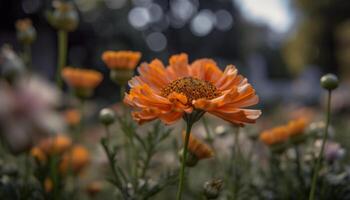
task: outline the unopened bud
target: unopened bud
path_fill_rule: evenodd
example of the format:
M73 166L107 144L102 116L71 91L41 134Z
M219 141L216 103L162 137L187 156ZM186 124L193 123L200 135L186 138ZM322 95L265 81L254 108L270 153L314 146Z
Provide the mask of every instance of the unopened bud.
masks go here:
M332 74L327 74L323 76L322 75L320 82L322 87L328 90L333 90L337 88L339 83L338 77L336 75Z
M187 150L186 160L185 162L186 166L191 167L197 166L195 165L197 164L199 160L196 155L195 155L192 153L188 151ZM184 149L181 149L178 153L180 161L182 162L183 160L183 153Z
M75 8L72 3L59 1L55 1L53 6L55 8L53 12L49 12L48 15L48 19L51 25L55 28L59 30L61 30L69 32L74 31L77 27L79 22L79 18L77 10Z
M99 114L99 119L102 124L107 125L107 126L112 124L115 120L115 113L112 109L108 108L105 108L101 110Z
M203 187L204 191L203 190L204 196L208 199L214 199L218 198L223 187L223 180L216 178L214 179L213 179L204 183Z

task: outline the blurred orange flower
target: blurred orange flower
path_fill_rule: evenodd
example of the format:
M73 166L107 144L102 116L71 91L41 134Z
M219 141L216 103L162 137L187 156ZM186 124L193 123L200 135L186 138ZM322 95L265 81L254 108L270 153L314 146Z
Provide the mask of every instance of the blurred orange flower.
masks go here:
M130 51L105 51L102 55L102 60L104 61L108 68L113 69L127 69L132 70L135 68L139 61L141 57L141 53L140 52Z
M192 134L190 134L189 142L188 147L188 151L194 155L195 155L198 160L200 160L210 158L214 156L214 153L211 147L201 141ZM184 132L183 131L182 136L183 140L185 140L185 137L186 133Z
M292 120L288 122L288 124L276 127L269 130L267 130L263 131L260 135L260 140L267 145L272 145L285 142L290 138L300 134L303 134L306 127L309 122L306 118L297 118L299 119Z
M70 138L64 135L60 135L62 134L56 136L44 139L45 140L40 141L37 147L43 152L47 155L57 154L61 154L70 148L72 144L72 142Z
M169 65L166 69L160 60L156 59L149 63L142 63L138 70L140 75L132 78L128 83L131 88L130 93L125 95L124 102L136 110L132 113L134 119L141 124L158 118L167 124L171 124L182 118L185 113L192 113L193 110L203 110L232 123L239 126L243 126L248 123L254 123L261 114L261 110L246 109L246 107L257 104L259 100L254 89L243 76L239 75L237 69L232 65L227 66L223 73L213 60L209 59L198 59L189 65L187 54L183 54L173 55L169 60Z
M31 19L27 18L23 19L20 19L16 21L15 26L17 30L21 31L25 31L29 28L32 27L32 23Z
M46 178L44 182L45 191L48 193L52 191L53 187L53 182L50 178Z
M45 163L47 160L47 158L44 152L38 147L33 147L31 150L30 155L31 153L31 156L41 163Z
M78 110L74 109L69 109L64 112L64 116L66 123L70 126L74 126L78 125L81 119L81 116Z
M101 82L103 78L102 74L99 72L94 70L84 69L75 68L69 67L65 67L62 71L62 75L63 79L67 82L67 84L73 88L82 89L93 89L97 87Z
M77 174L88 164L90 160L90 156L88 150L83 146L79 145L75 145L69 150L71 151L66 152L63 156L59 167L60 171L62 174L66 174L68 171L70 167L74 173Z

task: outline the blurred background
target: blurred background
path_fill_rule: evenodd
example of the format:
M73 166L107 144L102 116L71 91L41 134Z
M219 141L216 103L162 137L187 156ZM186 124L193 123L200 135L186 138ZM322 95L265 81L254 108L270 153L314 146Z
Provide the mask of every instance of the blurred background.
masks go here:
M108 71L101 59L102 52L106 50L134 50L141 51L143 55L142 61L149 61L154 58L160 58L166 62L169 56L176 53L185 52L189 54L191 60L203 57L214 58L223 69L228 64L234 64L239 68L240 72L248 77L258 92L262 100L262 105L273 105L277 102L285 102L294 103L297 99L301 104L312 105L319 103L321 91L319 84L319 77L326 72L337 73L344 82L350 78L350 0L344 0L200 0L73 0L79 11L80 17L79 29L69 34L69 46L68 65L97 69L107 75ZM9 43L16 49L21 49L16 39L14 22L18 19L30 17L38 32L38 38L33 47L33 67L36 72L48 78L53 80L56 66L57 38L55 30L49 25L45 17L45 12L52 7L52 0L13 0L9 1L1 0L0 5L0 44ZM106 79L98 89L95 97L111 102L118 98L118 88L110 80Z

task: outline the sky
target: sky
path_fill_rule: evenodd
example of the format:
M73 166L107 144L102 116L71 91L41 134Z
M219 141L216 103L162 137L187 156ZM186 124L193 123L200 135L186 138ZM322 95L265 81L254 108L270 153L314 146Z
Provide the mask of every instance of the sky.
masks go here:
M292 11L289 5L289 0L231 0L238 4L244 16L249 20L259 23L267 24L274 30L281 33L287 32L291 26L293 22L293 18Z

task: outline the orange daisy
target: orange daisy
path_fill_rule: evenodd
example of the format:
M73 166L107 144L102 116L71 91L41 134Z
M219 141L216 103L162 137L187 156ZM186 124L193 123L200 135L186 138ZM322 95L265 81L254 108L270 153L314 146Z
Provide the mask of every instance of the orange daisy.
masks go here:
M260 110L247 109L246 107L257 104L259 100L254 89L243 76L239 75L237 69L232 65L227 66L223 72L212 59L200 59L188 64L188 55L183 53L170 57L168 66L164 67L163 63L160 60L156 59L149 63L142 63L138 70L140 75L134 77L129 81L130 91L124 98L124 102L135 109L132 114L134 119L141 124L158 118L167 124L172 124L184 116L184 114L190 114L195 111L200 111L207 112L239 126L243 126L248 123L254 123L261 114Z
M140 52L132 51L105 51L102 55L102 60L104 61L108 68L113 69L126 69L131 70L135 69L135 68L139 61L141 57L141 53Z
M63 79L67 82L67 84L73 88L84 89L93 89L97 87L101 82L103 78L102 74L100 72L93 70L86 69L82 69L70 67L65 67L62 71L62 75Z
M289 139L293 138L297 138L294 136L298 136L304 133L304 131L307 125L309 120L306 118L300 118L293 120L289 121L286 125L282 125L262 132L260 136L260 140L267 145L272 145L285 142Z

